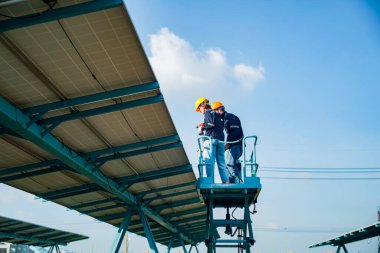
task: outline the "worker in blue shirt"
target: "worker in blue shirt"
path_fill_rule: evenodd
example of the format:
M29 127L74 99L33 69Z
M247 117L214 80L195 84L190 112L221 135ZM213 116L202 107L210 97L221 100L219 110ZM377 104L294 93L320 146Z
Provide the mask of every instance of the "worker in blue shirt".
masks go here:
M203 157L205 162L210 164L210 166L206 166L206 173L208 177L212 177L214 170L215 159L218 166L218 170L222 181L222 183L229 183L229 178L225 162L224 151L224 131L223 133L224 125L223 118L212 110L209 104L209 100L201 96L195 103L195 108L196 112L201 112L204 116L204 122L198 125L200 135L205 135L211 137L211 145L206 140L204 144Z
M219 115L223 118L224 122L224 128L227 135L226 139L225 150L225 160L227 164L227 170L229 173L230 177L229 179L230 183L242 182L241 164L239 160L242 154L242 141L244 136L240 120L237 116L233 114L226 111L224 105L220 102L214 102L212 105L212 109Z

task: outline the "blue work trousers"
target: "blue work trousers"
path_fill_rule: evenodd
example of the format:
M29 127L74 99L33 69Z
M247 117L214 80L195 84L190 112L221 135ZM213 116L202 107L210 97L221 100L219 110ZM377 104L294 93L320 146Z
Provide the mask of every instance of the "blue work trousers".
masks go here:
M227 170L229 174L229 182L231 183L235 183L236 181L241 182L242 180L242 176L241 165L239 159L241 157L242 153L242 145L231 145L230 148L225 151L225 159L227 166Z
M226 166L224 154L224 142L220 141L216 139L211 139L211 146L208 140L204 142L203 158L205 162L210 164L206 166L206 171L207 177L209 177L213 178L213 183L214 181L214 175L215 159L218 166L218 170L222 181L222 183L227 183L229 182L229 178L228 173Z

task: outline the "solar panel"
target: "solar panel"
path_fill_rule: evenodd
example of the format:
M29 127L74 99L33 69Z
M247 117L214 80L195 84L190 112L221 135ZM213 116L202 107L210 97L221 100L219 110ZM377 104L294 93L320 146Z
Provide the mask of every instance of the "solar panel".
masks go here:
M339 236L323 242L315 244L309 247L310 248L311 248L328 245L337 246L346 244L354 242L371 238L376 236L380 236L380 221L378 222L370 225L359 229L348 232Z
M89 237L73 233L63 231L34 224L6 217L0 216L0 242L7 242L15 244L31 245L36 246L44 247L56 245L66 245L71 242L81 240L87 239Z
M195 185L195 176L166 106L157 81L138 38L130 18L121 1L58 1L50 10L42 1L34 0L1 7L0 12L10 16L37 15L30 19L4 19L0 21L0 77L1 110L0 129L0 181L9 185L70 208L116 226L121 224L126 212L136 206L141 206L148 217L156 241L168 246L173 233L178 234L187 244L203 241L206 235L206 210L198 195ZM139 234L144 233L138 213L134 212L129 230ZM177 238L172 246L179 246L180 242Z

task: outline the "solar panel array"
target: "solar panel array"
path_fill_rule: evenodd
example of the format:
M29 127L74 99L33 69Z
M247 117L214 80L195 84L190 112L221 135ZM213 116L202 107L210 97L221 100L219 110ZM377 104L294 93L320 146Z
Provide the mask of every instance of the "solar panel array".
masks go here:
M378 222L370 225L359 229L348 232L339 236L323 242L315 244L309 247L311 248L328 245L338 246L354 242L371 238L376 236L380 236L380 221Z
M57 245L66 245L71 242L81 240L88 239L88 237L81 235L50 228L26 222L6 217L0 216L0 242L7 242L15 244L31 245L43 247Z
M5 102L17 108L17 113L23 115L28 122L24 125L14 121L20 129L10 124L2 117L0 132L0 181L14 187L119 227L127 210L134 210L129 230L135 233L145 235L135 206L142 206L147 216L156 241L168 246L174 232L184 239L186 244L204 240L206 233L206 208L200 199L196 190L194 173L166 106L158 84L129 16L121 1L58 1L51 9L41 0L32 0L0 8L0 13L13 16L35 15L44 22L34 24L29 20L3 18L0 23L0 93ZM95 3L106 6L90 13L73 16L76 11L85 12L83 5ZM64 159L55 153L62 150L66 152L63 157L82 162L83 166L78 166ZM49 139L63 147L46 148ZM37 129L38 136L31 138L32 129ZM173 246L180 246L179 238L175 238ZM31 23L24 27L23 22Z

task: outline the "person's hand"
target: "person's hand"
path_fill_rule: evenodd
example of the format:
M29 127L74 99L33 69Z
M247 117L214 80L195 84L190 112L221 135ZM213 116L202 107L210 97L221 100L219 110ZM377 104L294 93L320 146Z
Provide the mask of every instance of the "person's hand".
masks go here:
M225 144L225 150L231 149L230 148L230 144Z
M203 121L202 123L198 124L198 131L199 135L203 135L204 128L205 124Z

